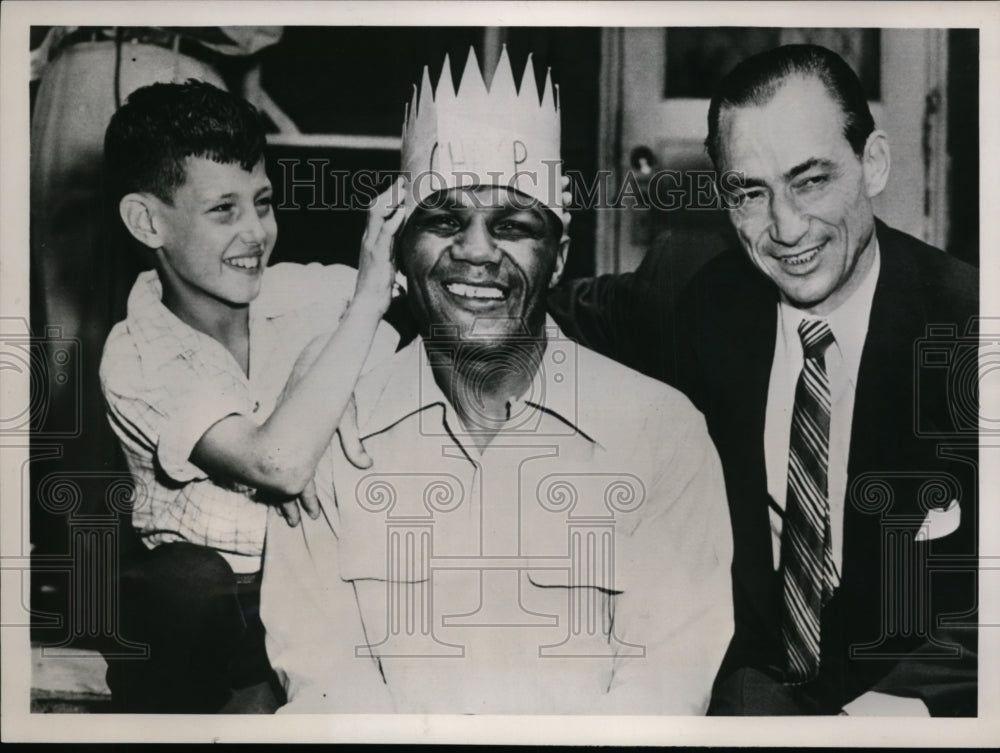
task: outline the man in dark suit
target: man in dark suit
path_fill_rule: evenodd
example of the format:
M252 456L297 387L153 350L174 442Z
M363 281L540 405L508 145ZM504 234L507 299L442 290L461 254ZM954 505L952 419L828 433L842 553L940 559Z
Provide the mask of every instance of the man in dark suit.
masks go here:
M680 296L672 296L671 266L650 258L636 274L577 281L552 292L549 309L569 335L683 389L704 413L723 462L735 542L733 573L736 631L715 684L710 714L777 714L972 715L976 714L977 379L975 331L968 329L978 310L977 271L875 219L871 202L885 187L890 167L888 136L875 128L860 81L843 60L825 48L795 44L750 57L725 78L711 101L707 147L718 172L718 185L742 250L721 254L704 266Z

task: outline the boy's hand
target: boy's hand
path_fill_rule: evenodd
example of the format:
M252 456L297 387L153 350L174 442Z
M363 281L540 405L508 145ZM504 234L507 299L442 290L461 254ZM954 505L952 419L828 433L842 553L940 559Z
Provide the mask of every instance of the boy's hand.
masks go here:
M561 181L561 194L563 202L560 218L563 224L563 235L568 237L568 232L571 219L569 208L572 204L573 196L570 177L563 174Z
M313 480L310 479L299 498L289 500L280 504L278 508L290 527L297 526L301 519L299 507L306 511L311 519L316 520L320 514L320 505Z
M355 294L355 301L371 303L381 318L389 306L396 271L393 250L394 236L401 226L404 218L403 204L406 194L406 181L400 176L388 189L377 197L368 212L368 221L361 245Z

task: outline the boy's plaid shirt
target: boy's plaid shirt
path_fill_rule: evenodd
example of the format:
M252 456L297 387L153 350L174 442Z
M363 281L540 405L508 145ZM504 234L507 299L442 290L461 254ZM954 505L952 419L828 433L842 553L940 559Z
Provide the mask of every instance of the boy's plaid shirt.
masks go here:
M126 319L114 327L105 345L100 372L109 420L120 441L136 485L133 525L149 548L168 542L185 541L217 549L239 573L259 570L268 510L250 487L213 479L189 460L193 448L211 425L232 414L243 414L261 425L271 413L299 354L314 337L335 330L354 290L356 271L346 266L278 264L266 270L260 295L250 305L250 364L248 377L223 344L183 323L161 303L162 286L155 270L141 274L130 292ZM396 339L390 328L382 324L372 349L372 362L392 354Z

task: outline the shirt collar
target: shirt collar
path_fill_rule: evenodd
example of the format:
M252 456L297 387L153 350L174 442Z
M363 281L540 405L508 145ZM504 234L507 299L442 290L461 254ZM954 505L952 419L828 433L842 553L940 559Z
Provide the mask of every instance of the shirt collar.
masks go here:
M436 382L426 354L424 340L419 336L381 366L374 369L358 384L357 395L361 436L379 433L408 417L435 405L443 406L443 418L456 433L466 434L453 407ZM522 403L555 417L577 432L592 437L576 424L576 377L580 370L580 359L587 351L577 346L562 348L560 344L570 342L552 318L546 316L546 347L540 366L534 376L531 387L521 396L513 396L512 415L519 415Z
M133 335L142 355L144 364L153 369L178 356L194 353L205 346L203 338L212 339L183 322L162 303L162 284L155 269L140 273L130 293L127 304L127 325Z
M162 303L163 286L156 270L149 270L139 274L129 296L127 304L127 326L135 334L145 362L154 369L179 355L188 356L203 348L214 347L225 348L217 340L185 323ZM249 305L251 333L254 328L253 323L262 319L270 320L282 316L295 306L289 306L289 301L295 301L294 291L280 290L268 284L269 275L265 275L259 295Z
M836 309L824 317L818 317L807 314L783 300L779 301L779 314L785 342L798 343L800 338L797 331L800 321L807 319L824 319L830 328L849 374L855 374L860 360L867 333L870 314L877 282L880 271L880 251L877 237L873 236L874 250L874 260L861 283L851 296Z

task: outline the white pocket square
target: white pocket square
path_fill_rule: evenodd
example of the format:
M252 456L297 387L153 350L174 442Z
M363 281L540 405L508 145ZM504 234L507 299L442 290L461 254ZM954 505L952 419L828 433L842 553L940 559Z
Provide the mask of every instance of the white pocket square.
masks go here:
M946 508L936 508L929 510L916 535L915 540L922 541L936 539L949 535L959 528L961 520L961 509L957 499L953 499Z

